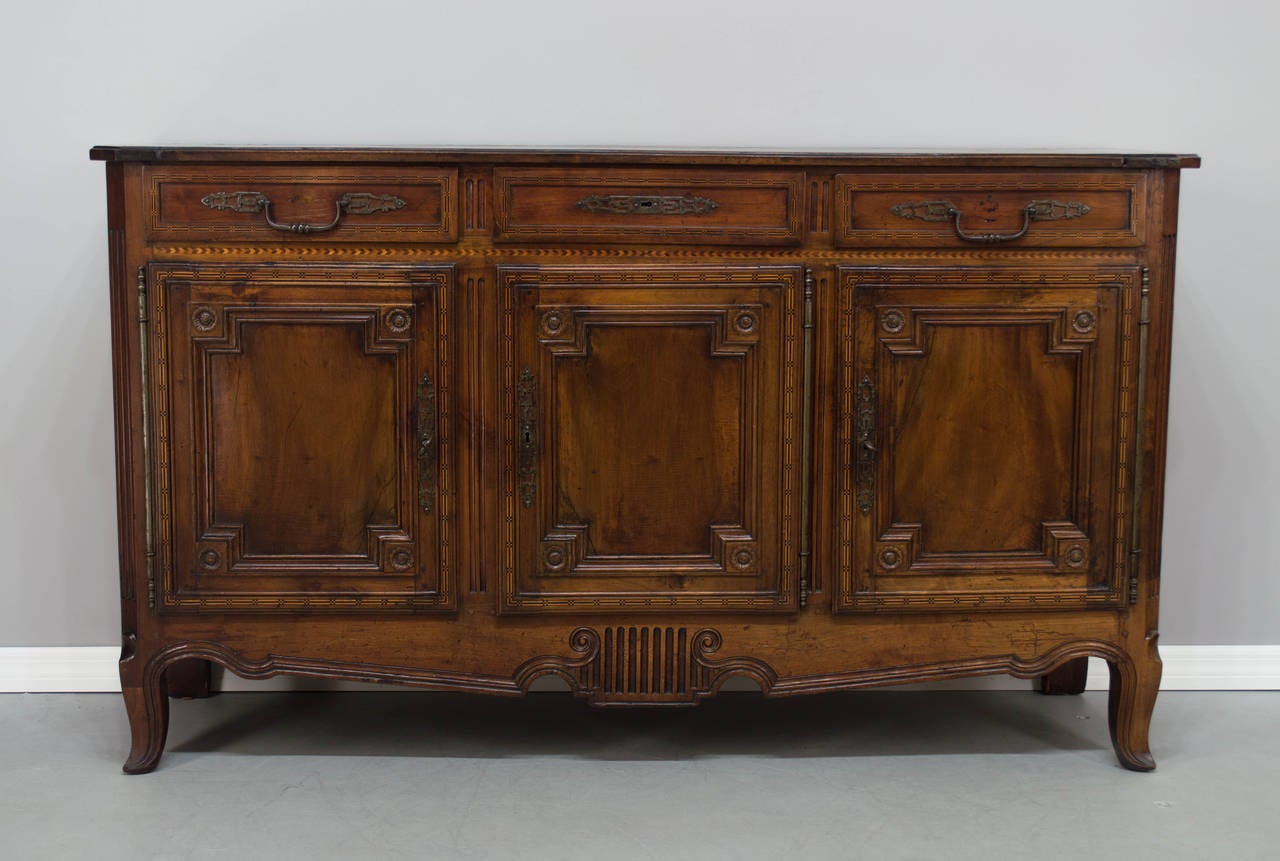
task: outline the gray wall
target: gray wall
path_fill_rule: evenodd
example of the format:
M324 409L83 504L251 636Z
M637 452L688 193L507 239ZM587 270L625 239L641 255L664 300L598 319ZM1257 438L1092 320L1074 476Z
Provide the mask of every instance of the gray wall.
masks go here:
M3 377L0 381L0 645L112 644L118 640L103 168L85 160L91 144L575 144L806 147L1087 148L1200 152L1207 165L1184 178L1165 548L1163 643L1280 643L1280 582L1267 542L1280 524L1280 448L1276 445L1280 302L1278 113L1277 6L1267 2L894 2L570 3L366 2L358 4L224 0L215 4L47 2L8 5L0 61L0 129L5 155L0 212Z

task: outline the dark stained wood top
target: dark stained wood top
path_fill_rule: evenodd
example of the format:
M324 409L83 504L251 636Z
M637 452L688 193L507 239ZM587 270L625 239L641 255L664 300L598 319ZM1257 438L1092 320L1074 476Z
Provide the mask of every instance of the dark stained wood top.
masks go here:
M264 162L293 163L474 163L603 164L754 165L759 166L800 165L852 168L907 167L942 168L1199 168L1200 157L1188 154L1115 153L1034 151L988 151L870 150L856 151L798 150L781 152L759 149L720 150L716 149L660 150L613 148L554 149L544 148L396 148L171 147L98 146L90 149L91 160L175 163Z

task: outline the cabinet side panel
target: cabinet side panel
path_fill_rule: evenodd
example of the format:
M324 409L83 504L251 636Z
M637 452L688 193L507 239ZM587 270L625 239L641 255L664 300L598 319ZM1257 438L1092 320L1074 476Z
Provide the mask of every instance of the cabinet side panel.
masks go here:
M124 164L107 164L106 177L107 188L113 395L115 432L118 550L123 626L130 631L136 627L136 553L133 500L135 484L134 472L137 465L134 456L132 377L136 362L132 361L131 335L137 328L136 299L131 301L131 281L128 275L129 261L126 226Z

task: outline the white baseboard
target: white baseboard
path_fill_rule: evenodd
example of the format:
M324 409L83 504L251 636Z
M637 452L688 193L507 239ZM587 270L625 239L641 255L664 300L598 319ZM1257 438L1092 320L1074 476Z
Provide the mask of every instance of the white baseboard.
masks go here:
M117 646L89 647L0 647L0 693L119 692L117 666L120 650ZM1280 645L1170 645L1160 647L1163 661L1162 690L1280 690ZM379 691L398 690L393 686L347 683L283 676L261 681L246 681L228 673L218 673L222 680L215 685L225 691L309 690L360 690ZM1028 690L1028 682L1007 676L989 676L899 687L895 690ZM1104 661L1091 658L1088 690L1106 690L1108 675ZM742 685L726 685L726 689L751 690L754 686L748 682ZM561 686L551 682L546 689L556 689Z
M93 646L89 647L0 647L0 693L120 692L120 688L117 664L121 651L119 646Z

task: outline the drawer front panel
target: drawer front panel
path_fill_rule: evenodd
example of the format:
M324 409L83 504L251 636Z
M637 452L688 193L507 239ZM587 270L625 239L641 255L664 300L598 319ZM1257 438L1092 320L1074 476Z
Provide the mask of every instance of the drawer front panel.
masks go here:
M853 173L836 175L836 243L838 247L925 246L979 247L985 245L1027 247L1137 246L1144 242L1146 187L1144 174L1108 172L1083 173L964 173L920 174L886 173Z
M238 241L276 241L319 237L330 241L448 242L456 238L456 170L380 167L307 167L275 166L186 168L162 166L148 168L146 233L149 239L216 239Z
M652 169L565 169L533 168L495 170L496 202L496 239L503 241L541 241L702 243L728 245L795 245L803 241L802 212L803 173L799 171L759 171Z

